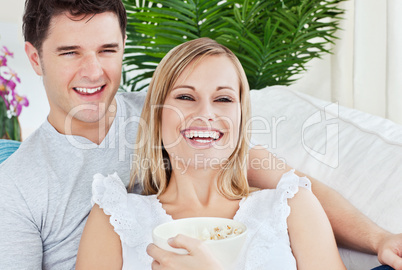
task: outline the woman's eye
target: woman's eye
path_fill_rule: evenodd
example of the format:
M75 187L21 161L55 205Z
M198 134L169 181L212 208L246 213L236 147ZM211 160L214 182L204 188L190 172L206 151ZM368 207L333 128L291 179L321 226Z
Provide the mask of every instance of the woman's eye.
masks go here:
M233 100L229 97L220 97L218 98L214 101L221 102L233 102Z
M192 96L188 95L180 95L175 98L181 100L186 100L193 101L194 99Z

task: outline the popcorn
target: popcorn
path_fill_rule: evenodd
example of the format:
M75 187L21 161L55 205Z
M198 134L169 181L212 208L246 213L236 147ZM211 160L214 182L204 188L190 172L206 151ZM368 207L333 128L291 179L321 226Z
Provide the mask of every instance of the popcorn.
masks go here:
M201 233L200 239L204 241L205 240L218 240L230 238L234 237L242 233L244 231L240 228L234 228L228 225L224 225L226 226L220 226L214 227L211 231L206 228L203 229Z

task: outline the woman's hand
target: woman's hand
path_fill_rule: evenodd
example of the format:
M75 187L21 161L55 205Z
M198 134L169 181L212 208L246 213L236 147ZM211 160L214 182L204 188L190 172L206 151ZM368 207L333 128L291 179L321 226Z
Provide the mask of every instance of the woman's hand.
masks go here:
M147 248L147 252L154 260L152 264L152 270L182 270L189 269L193 270L202 269L220 270L224 269L209 250L205 244L200 240L179 234L175 237L168 240L169 245L175 248L182 248L187 250L189 254L185 255L181 255L158 248L155 244L150 244Z

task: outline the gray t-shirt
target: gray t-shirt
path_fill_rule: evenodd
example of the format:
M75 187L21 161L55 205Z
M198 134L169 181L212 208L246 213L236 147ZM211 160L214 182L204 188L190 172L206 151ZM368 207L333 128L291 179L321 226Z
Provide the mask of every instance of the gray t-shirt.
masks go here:
M116 116L110 130L102 143L97 145L82 137L76 136L68 136L58 133L47 121L27 139L23 142L18 150L0 166L0 269L73 269L81 235L88 215L91 208L91 186L94 173L110 174L117 171L127 186L129 180L131 159L133 152L139 120L145 97L145 92L135 93L120 93L116 94L117 108Z

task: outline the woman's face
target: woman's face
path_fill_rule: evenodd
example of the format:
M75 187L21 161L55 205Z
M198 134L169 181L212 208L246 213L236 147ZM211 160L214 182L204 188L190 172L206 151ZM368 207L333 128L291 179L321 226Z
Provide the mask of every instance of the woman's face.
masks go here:
M219 55L205 56L200 60L195 60L187 66L166 98L162 112L162 138L164 146L168 153L173 167L180 168L191 165L196 168L209 168L220 169L220 165L232 154L237 144L239 136L239 129L241 120L240 91L239 77L233 64L227 56Z

